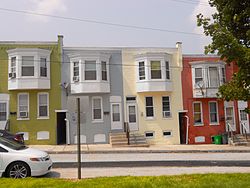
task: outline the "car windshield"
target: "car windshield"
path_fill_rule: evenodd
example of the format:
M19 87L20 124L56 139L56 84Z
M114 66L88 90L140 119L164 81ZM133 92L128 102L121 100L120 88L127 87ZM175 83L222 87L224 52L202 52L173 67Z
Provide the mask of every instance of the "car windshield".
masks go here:
M14 141L1 137L0 138L0 143L9 148L15 150L20 150L28 148L24 145L18 143Z

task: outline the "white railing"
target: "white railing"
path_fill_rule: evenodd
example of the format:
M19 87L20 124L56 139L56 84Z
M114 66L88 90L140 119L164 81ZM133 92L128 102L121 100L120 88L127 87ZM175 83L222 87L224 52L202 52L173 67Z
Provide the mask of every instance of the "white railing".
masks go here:
M226 122L227 130L228 133L229 131L228 138L233 138L233 134L234 128L233 129L232 124L231 126L229 122Z
M246 139L247 139L247 132L248 130L245 123L241 122L240 124L242 129L242 132Z

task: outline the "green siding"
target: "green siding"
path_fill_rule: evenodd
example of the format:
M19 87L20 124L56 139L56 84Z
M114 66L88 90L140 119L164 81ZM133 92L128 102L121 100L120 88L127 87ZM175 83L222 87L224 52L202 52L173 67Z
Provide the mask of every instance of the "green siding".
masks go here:
M17 97L18 93L29 93L29 120L17 120L17 114L9 115L10 123L10 131L14 133L17 132L29 132L29 140L25 142L28 144L56 144L56 131L57 123L56 114L55 110L61 109L61 87L58 85L61 81L61 47L59 42L58 44L44 45L45 44L28 45L0 44L0 93L6 93L10 94L10 112L17 112ZM8 91L8 55L6 51L15 48L38 48L47 49L51 50L50 62L50 77L51 89L31 90L16 90ZM49 92L49 119L37 119L37 94L40 92ZM50 135L50 140L37 140L37 131L49 131Z

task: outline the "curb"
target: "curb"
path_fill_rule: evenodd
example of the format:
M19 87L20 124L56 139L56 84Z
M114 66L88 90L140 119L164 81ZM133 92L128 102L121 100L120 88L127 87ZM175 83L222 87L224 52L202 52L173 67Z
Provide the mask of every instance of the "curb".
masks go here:
M250 153L250 150L107 150L99 150L95 151L81 151L81 154L119 154L136 153ZM45 151L49 154L77 154L77 151Z

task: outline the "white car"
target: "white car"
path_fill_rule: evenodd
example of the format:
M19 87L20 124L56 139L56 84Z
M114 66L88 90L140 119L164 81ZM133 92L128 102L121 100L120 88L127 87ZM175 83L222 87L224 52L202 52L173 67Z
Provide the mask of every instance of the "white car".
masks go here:
M48 154L45 152L35 149L29 148L26 146L5 138L1 137L0 138L0 177L4 176L14 178L23 178L31 176L40 176L45 174L49 172L52 166L52 162Z

